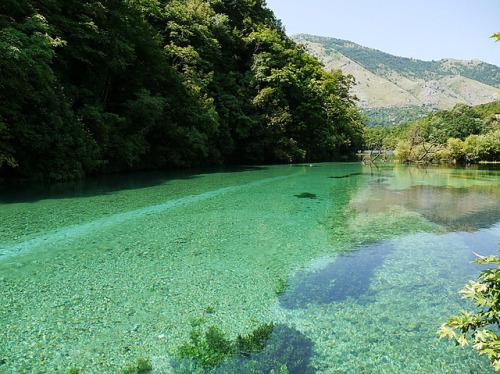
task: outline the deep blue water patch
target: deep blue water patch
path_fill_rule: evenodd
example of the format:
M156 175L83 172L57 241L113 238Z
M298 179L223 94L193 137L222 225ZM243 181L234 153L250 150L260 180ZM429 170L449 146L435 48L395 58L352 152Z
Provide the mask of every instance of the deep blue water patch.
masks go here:
M340 255L336 260L319 270L297 272L290 281L288 289L279 296L280 305L288 309L306 308L309 304L327 304L344 300L349 297L357 299L368 291L372 279L377 268L382 265L385 259L394 249L392 242L387 241L380 243L366 246Z

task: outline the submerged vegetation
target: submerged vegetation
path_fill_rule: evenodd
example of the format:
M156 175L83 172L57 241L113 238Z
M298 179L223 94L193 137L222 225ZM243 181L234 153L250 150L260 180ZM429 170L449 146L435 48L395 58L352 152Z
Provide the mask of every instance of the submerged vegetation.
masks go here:
M6 0L0 3L0 97L0 179L68 179L92 173L230 163L294 162L335 160L360 148L362 137L362 119L349 92L354 82L352 77L342 75L340 71L325 72L320 62L285 35L284 29L263 0L224 1L220 0L120 0L116 1Z
M146 360L141 358L142 359L138 359L137 363L126 368L123 372L123 374L143 374L151 372L153 368L149 361Z
M141 358L140 357L135 364L128 365L128 366L120 372L123 374L143 374L150 373L153 369L152 365L151 364L148 360ZM64 374L80 374L81 370L77 368L73 368L68 371Z
M430 114L416 122L403 124L392 128L377 127L372 129L365 129L365 144L367 148L382 150L392 149L397 159L404 163L415 162L419 163L428 162L441 162L474 163L482 161L500 161L500 100L490 103L473 107L463 104L457 104L451 111L441 111Z
M212 326L203 334L199 326L192 330L190 336L190 342L180 347L177 359L173 362L174 373L256 373L294 374L313 373L314 369L310 366L309 361L311 357L313 344L311 340L295 329L282 324L269 323L261 325L247 336L240 335L233 341L229 340L218 327Z

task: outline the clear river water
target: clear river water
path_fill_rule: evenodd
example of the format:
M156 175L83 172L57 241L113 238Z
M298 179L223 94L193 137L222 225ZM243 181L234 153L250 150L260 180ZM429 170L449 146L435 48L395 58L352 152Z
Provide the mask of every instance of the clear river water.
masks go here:
M263 350L239 357L240 363L225 363L211 372L270 373L271 366L256 364L251 372L244 360L285 362L289 373L492 373L488 359L478 356L470 347L462 348L438 338L436 331L451 316L473 307L457 293L468 281L477 278L480 267L471 263L476 253L487 255L498 253L500 238L500 169L462 168L424 168L402 165L363 166L359 163L329 163L310 165L282 165L182 172L146 173L104 177L67 184L7 187L0 188L0 373L66 373L74 367L82 373L119 373L142 357L150 362L154 373L190 372L179 356L179 347L189 343L192 330L204 332L214 325L230 340L249 334L263 324L274 323L274 329Z

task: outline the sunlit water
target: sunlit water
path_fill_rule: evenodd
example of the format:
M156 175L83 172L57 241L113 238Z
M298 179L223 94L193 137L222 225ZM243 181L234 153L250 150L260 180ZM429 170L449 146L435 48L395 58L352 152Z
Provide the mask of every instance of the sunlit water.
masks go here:
M137 174L82 182L78 184L0 189L0 373L63 373L74 367L85 373L118 373L141 357L151 362L156 373L173 373L180 346L188 342L193 325L202 330L216 325L231 339L248 334L263 323L276 323L272 342L287 334L299 335L309 373L492 373L487 359L479 358L471 348L462 349L438 338L436 331L447 318L471 306L457 293L468 280L477 278L479 267L470 263L476 253L493 255L500 246L500 172L496 170L427 168L387 165L371 167L355 163L294 166L267 166L208 172ZM267 351L253 358L266 360Z

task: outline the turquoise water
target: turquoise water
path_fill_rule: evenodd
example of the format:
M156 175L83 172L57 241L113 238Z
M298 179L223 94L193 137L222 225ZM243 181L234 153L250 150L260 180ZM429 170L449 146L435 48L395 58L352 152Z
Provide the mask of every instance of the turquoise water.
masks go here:
M280 347L290 353L293 343L299 345L304 365L295 367L295 372L338 373L492 373L488 361L467 350L439 340L436 331L447 318L470 306L456 293L468 280L477 278L479 266L470 264L475 252L486 255L496 253L500 239L500 170L421 168L400 165L366 166L356 163L272 166L183 173L146 173L84 181L79 183L0 189L0 373L63 373L74 367L85 373L117 373L140 358L148 359L157 374L179 372L179 347L189 342L192 329L204 331L215 325L230 339L249 334L264 323L276 324L267 347ZM267 348L252 359L265 361L274 353ZM218 370L231 372L239 363L227 362Z

